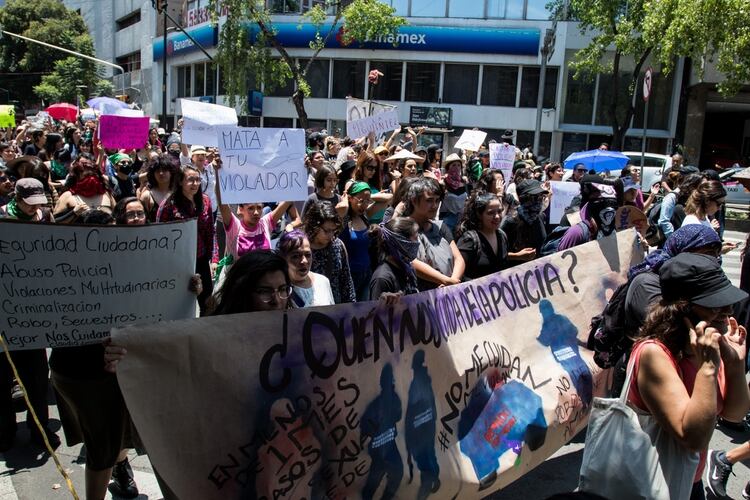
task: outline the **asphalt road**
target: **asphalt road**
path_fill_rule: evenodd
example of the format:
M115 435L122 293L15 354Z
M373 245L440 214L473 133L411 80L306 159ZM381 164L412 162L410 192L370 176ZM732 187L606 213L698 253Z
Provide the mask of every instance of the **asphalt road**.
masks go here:
M28 434L24 425L20 425L15 447L11 451L0 455L0 500L27 500L70 499L71 495L53 461L48 454L28 444ZM585 431L570 443L561 449L541 465L501 491L488 497L493 500L508 499L541 500L555 493L573 491L577 484L577 477L582 459ZM72 448L63 444L57 450L58 457L71 478L80 498L84 499L84 451L80 445ZM141 492L139 500L153 500L162 498L147 456L137 457L131 452L131 460L135 473L137 483ZM750 438L750 432L737 433L716 427L710 446L717 449L730 449ZM730 498L741 499L741 490L750 479L750 463L734 466L735 476L730 477L728 488ZM732 252L724 258L724 270L735 284L739 285L739 252ZM55 405L50 407L51 427L62 435ZM744 241L746 235L736 232L727 232L724 238L729 241ZM18 421L25 417L21 401L17 401Z

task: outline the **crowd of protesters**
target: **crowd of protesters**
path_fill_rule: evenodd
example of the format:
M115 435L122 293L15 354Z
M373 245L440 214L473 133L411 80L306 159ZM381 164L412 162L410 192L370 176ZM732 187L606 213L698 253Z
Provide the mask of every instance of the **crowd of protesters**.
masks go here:
M739 345L739 324L727 312L741 295L725 296L721 304L697 300L701 293L684 296L684 268L701 269L720 280L719 256L735 247L720 240L721 224L716 217L727 195L715 172L684 166L678 160L660 182L641 191L639 167L629 165L617 172L596 173L581 163L567 170L557 161L541 161L528 149L512 145L513 131L506 131L501 139L517 150L511 178L490 167L488 143L476 151L443 151L437 144L422 145L421 130L396 130L383 144L370 137L354 140L318 132L307 134L308 198L275 204L247 203L234 206L223 203L217 180L222 163L218 150L181 142L179 133L152 127L142 150L104 150L96 139L96 120L83 123L54 122L41 129L25 123L0 139L0 216L31 222L138 225L197 218L198 237L194 279L184 285L196 294L202 315L285 309L373 300L395 303L402 296L486 276L533 259L614 234L616 209L627 204L645 211L658 206L658 226L664 238L646 262L652 264L631 275L638 327L651 344L637 344L640 373L660 375L661 386L638 374L633 399L637 407L659 413L673 433L689 433L675 421L697 412L690 402L704 396L715 403L702 409L715 417L724 408L735 421L747 411L745 393L733 386L735 397L716 406L716 391L708 390L730 375L737 379L738 353L705 340L697 366L728 364L719 381L708 377L682 393L680 375L666 369L695 351L695 329L727 331ZM113 373L125 350L114 345L53 349L49 364L67 444L86 443L86 497L103 498L108 487L121 496L136 497L138 492L125 452L138 443ZM44 349L13 352L41 424L46 428L47 358ZM11 408L12 377L4 361L1 365L0 452L13 447L17 422ZM550 220L551 181L578 182L582 188L560 220ZM688 316L702 324L664 329L663 322L681 321L691 302L721 309L720 313ZM707 426L696 425L702 436L683 435L685 446L705 451ZM708 261L664 264L682 253L706 253ZM750 451L743 451L712 458L730 462ZM678 395L677 405L662 398L665 388ZM61 441L49 429L46 434L53 446ZM31 424L33 442L40 443L42 438ZM671 275L658 275L661 268L674 270ZM672 295L660 297L666 285ZM690 283L700 291L702 283Z

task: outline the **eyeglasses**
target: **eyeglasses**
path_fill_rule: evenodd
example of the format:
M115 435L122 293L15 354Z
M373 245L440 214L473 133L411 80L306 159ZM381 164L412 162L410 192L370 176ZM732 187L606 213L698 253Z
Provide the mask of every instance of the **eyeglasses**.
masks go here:
M578 168L574 170L577 172L584 172L588 171L584 168Z
M378 153L377 156L386 156L389 154L386 152L380 152L382 153Z
M323 228L325 227L320 227L319 231L327 235L336 235L338 232L338 228L329 229Z
M369 171L375 171L377 168L377 166L375 165L368 165L364 168Z
M199 177L187 177L186 179L185 177L185 182L189 184L197 184L201 183L201 178Z
M284 285L275 290L269 287L260 287L255 289L254 291L262 302L267 303L271 302L275 296L282 300L288 299L292 292L292 286Z
M145 211L141 210L136 210L138 211L131 211L125 212L125 219L128 220L133 220L142 219L146 217Z
M717 200L713 200L717 205L718 206L720 207L725 204L726 200L724 199L719 199Z
M0 176L0 183L3 183L8 181L10 179L6 176L8 175L4 175Z

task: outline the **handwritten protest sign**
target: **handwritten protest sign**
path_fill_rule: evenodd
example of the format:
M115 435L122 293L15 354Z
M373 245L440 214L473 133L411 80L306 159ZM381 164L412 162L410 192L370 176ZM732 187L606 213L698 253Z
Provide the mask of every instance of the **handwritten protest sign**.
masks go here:
M346 101L347 110L346 111L347 127L349 127L350 123L368 116L371 116L379 114L383 112L397 109L397 106L377 102L349 97Z
M571 203L574 198L580 194L580 183L574 182L550 181L550 189L552 194L550 202L550 217L549 219L551 224L558 224L566 209Z
M219 126L215 128L220 154L224 164L219 171L219 184L223 203L230 204L260 202L299 201L307 198L307 173L304 165L305 147L304 130L298 129L252 128Z
M214 126L237 126L238 120L236 110L230 107L184 99L180 99L183 118L182 141L187 144L197 144L212 147L218 147L217 136Z
M478 151L487 136L487 133L479 130L468 130L468 129L463 132L458 141L453 147L457 149L462 149L470 151Z
M0 310L0 332L11 349L73 346L101 342L115 326L195 317L195 295L188 291L189 281L194 272L197 243L197 227L195 221L145 226L108 226L98 227L15 222L5 220L0 223Z
M0 128L9 127L15 127L15 110L13 105L0 105Z
M100 139L105 148L116 149L138 149L144 147L148 139L149 121L149 117L130 117L110 115L101 115L99 118L99 126L98 130Z
M490 168L500 170L502 171L506 182L510 183L512 178L512 170L515 159L515 146L505 143L493 143L489 145L490 161Z
M372 132L376 133L376 136L387 132L391 132L400 126L397 110L388 110L375 115L369 116L347 123L347 133L351 138L356 139L363 137Z
M648 219L644 212L633 206L621 206L616 213L615 224L617 231L626 229L635 228L641 235L645 236L648 225Z
M382 498L371 493L384 489L394 498L420 498L431 492L434 498L480 499L512 482L542 462L585 427L593 396L604 394L610 373L601 371L581 344L588 336L590 318L602 310L608 294L624 281L628 268L640 260L634 232L624 232L470 282L403 297L396 306L374 302L206 318L113 331L114 342L127 347L128 354L118 367L118 382L153 465L178 498L225 499L254 498Z

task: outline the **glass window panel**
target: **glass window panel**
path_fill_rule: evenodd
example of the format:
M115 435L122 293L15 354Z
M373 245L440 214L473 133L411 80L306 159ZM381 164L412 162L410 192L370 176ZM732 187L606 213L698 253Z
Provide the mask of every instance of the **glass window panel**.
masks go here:
M205 76L205 63L201 63L194 65L193 94L193 96L201 96L206 95L205 92L204 78Z
M225 80L224 73L223 71L219 70L219 80L218 78L219 89L218 91L219 95L226 95L226 84Z
M673 81L673 72L666 79L661 72L655 70L653 74L651 94L649 100L648 129L668 129L669 125L669 116L670 112ZM633 125L634 128L643 128L644 103L642 97L642 76L638 83L637 88L638 95L636 99L635 114Z
M189 97L192 95L191 90L191 84L192 66L183 66L178 68L178 93L177 97Z
M291 97L294 92L294 80L290 78L282 85L277 87L271 91L265 90L264 94L270 97Z
M450 0L449 7L449 17L460 18L484 18L484 2L479 0L468 1L464 0Z
M213 96L216 90L216 86L217 70L213 67L211 63L207 63L206 91L206 95Z
M600 74L599 79L599 88L596 106L596 125L611 125L611 120L609 116L609 112L613 97L614 90L613 79L612 75L606 74ZM627 112L627 104L628 100L627 93L630 81L629 75L624 72L620 72L618 83L618 91L619 97L616 112L619 121L623 120Z
M313 132L318 132L327 128L327 120L323 119L324 120L308 119L308 131Z
M336 60L333 64L333 79L332 98L344 98L349 97L364 98L365 72L365 61Z
M326 60L315 60L310 67L306 76L306 80L310 86L311 92L311 97L318 98L328 98L329 67L330 61ZM303 67L307 64L307 60L300 60L300 66Z
M551 16L551 12L546 8L546 4L550 1L548 0L527 0L527 6L526 19L531 20L548 20Z
M524 67L522 74L522 82L520 100L520 107L531 107L536 108L537 104L540 67ZM544 98L543 103L543 108L553 108L555 103L558 68L547 68L546 73Z
M370 66L370 70L377 69L381 71L385 76L380 77L379 82L374 88L372 97L376 99L399 101L401 100L401 86L403 69L401 62L375 61L371 61Z
M573 77L571 70L567 77L567 82L566 93L562 123L581 124L591 124L591 119L593 108L594 82L583 79L575 80Z
M440 71L440 64L436 63L408 63L407 68L406 96L405 100L410 101L437 102L438 98Z
M411 17L445 17L446 9L446 0L411 0ZM470 0L475 1L477 0Z
M300 4L302 0L268 0L268 6L272 13L279 14L299 13L301 5Z
M518 19L523 19L523 14L524 0L487 0L487 14L489 18Z
M515 106L518 74L518 68L514 66L484 66L483 72L481 105L506 106Z
M573 153L587 150L587 135L579 133L564 133L562 138L561 159L563 160Z
M549 159L551 147L551 140L552 136L551 132L541 132L540 135L539 151L534 152L537 158L544 157ZM516 134L516 146L522 150L527 147L532 148L534 140L534 131L518 130Z
M447 103L464 104L476 104L476 97L479 74L479 65L445 64L445 71L443 89L443 102Z
M390 0L390 4L395 10L395 15L402 16L408 16L408 6L409 0ZM387 0L384 3L389 3Z
M267 128L291 128L293 125L293 120L294 119L290 118L263 117L263 126Z
M238 117L238 125L244 127L260 127L260 117L244 115Z

